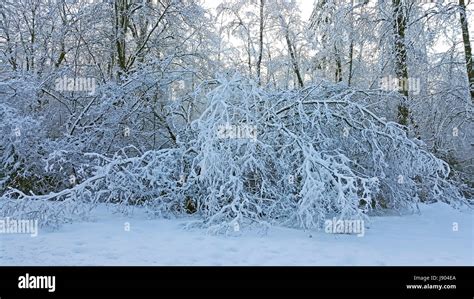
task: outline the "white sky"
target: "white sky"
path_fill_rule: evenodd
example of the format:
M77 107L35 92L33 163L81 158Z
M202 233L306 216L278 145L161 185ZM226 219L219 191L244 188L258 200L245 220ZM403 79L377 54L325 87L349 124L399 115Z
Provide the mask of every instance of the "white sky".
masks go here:
M304 20L308 20L312 12L314 0L296 0L296 1L300 7L301 13L302 11L302 16ZM210 8L215 8L224 1L222 0L203 0L205 6L209 7Z
M313 0L297 0L297 2L299 5L302 12L302 16L304 20L308 20L311 15L313 8Z
M302 18L306 21L310 18L313 8L314 0L289 0L292 1L296 1L300 8ZM474 5L474 1L470 1L468 5L468 10L469 28L471 40L474 40L474 14L472 14L472 8ZM209 8L214 9L225 0L203 0L204 6ZM442 41L438 43L438 45L435 50L437 53L446 51L450 47ZM458 45L461 46L461 44ZM273 0L268 0L271 1ZM456 0L451 0L454 1Z

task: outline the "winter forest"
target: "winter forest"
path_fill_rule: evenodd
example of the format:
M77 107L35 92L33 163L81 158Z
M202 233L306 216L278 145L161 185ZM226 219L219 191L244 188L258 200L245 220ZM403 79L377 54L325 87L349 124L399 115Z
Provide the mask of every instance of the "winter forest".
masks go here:
M472 209L474 202L474 63L473 59L474 3L469 0L137 0L1 0L0 7L0 219L36 221L39 227L39 239L22 239L15 235L0 235L0 264L35 263L20 259L29 249L14 253L21 245L49 249L62 242L85 249L74 243L80 235L55 236L69 227L85 226L83 234L92 234L104 219L116 219L119 232L127 222L131 234L139 224L149 239L166 233L152 233L177 221L168 236L205 236L223 245L245 239L250 253L250 236L255 230L268 243L275 228L288 241L298 234L310 252L312 240L322 239L331 253L344 244L384 242L371 235L402 234L425 223L440 225L432 231L434 246L450 246L440 236L452 236L457 258L435 259L434 263L472 264ZM326 232L329 221L362 221L366 237L359 239L344 230L337 240ZM118 244L145 241L139 237L114 237ZM275 260L277 264L305 263L309 260ZM430 263L413 257L398 263ZM343 259L342 264L377 262ZM129 263L161 262L135 259ZM53 257L35 262L51 264ZM109 264L114 262L100 259L96 263ZM331 259L316 264L337 263ZM455 236L454 223L461 226ZM246 263L261 264L257 258ZM178 262L192 264L192 259Z

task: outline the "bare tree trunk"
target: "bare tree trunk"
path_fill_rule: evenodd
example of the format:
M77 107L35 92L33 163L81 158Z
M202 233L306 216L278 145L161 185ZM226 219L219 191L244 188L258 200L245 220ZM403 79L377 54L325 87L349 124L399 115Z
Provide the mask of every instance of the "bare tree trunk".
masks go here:
M249 77L252 77L252 46L250 33L248 30L247 42L247 46L248 62L249 73Z
M258 84L261 85L261 66L263 55L263 40L264 20L264 8L265 0L260 0L260 18L259 39L259 54L257 62L257 72Z
M462 33L464 47L466 66L467 73L469 85L471 99L474 103L474 68L472 56L472 48L471 50L469 31L466 12L466 6L464 0L459 0L460 12L460 18Z
M285 33L285 37L292 65L298 81L299 87L303 88L304 86L304 82L302 78L298 63L297 61L294 47L290 39L289 30L288 26L284 20L283 16L280 15L280 19Z
M335 56L336 68L335 77L335 81L337 82L341 82L342 80L342 64L340 56L337 49L336 45L334 46Z
M350 34L349 59L348 81L348 86L351 86L353 67L353 62L354 42L353 38L354 22L353 9L354 4L354 0L351 0L350 22L351 29Z
M289 49L290 56L294 70L295 74L296 74L299 85L302 89L304 86L304 84L300 71L295 54L293 47L289 38L289 34L287 30L286 36L286 40L288 47L288 51Z
M351 86L351 84L353 73L353 56L354 44L352 40L351 39L349 50L349 62L348 79L348 86Z
M393 14L394 18L395 48L395 72L400 86L399 91L405 98L407 100L409 93L407 59L407 52L405 42L405 32L407 24L407 17L405 7L401 0L392 0ZM402 125L407 126L410 118L410 111L406 104L406 103L401 102L398 107L398 122Z
M58 57L55 63L55 67L58 68L65 59L66 58L65 43L65 37L67 33L63 32L61 33L60 46L60 52ZM62 3L60 7L59 13L61 18L61 21L63 28L67 28L67 15L65 7L65 3Z
M129 7L128 0L115 0L115 34L116 44L117 58L118 64L120 68L119 76L126 72L126 35L129 23L128 10Z

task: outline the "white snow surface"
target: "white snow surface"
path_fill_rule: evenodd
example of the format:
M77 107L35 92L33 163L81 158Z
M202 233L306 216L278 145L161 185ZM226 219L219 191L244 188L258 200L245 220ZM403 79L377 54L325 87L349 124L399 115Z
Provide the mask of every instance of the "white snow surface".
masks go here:
M443 203L420 205L420 214L393 216L373 217L363 237L353 235L331 234L320 231L309 231L280 227L271 227L265 235L253 230L243 230L236 236L213 235L207 234L205 229L184 229L182 226L193 219L149 219L139 209L129 216L115 213L102 206L94 211L90 221L67 224L54 231L40 230L37 237L18 234L0 234L0 266L35 265L56 266L83 265L112 266L116 265L177 266L197 265L212 266L228 265L232 266L265 265L275 266L334 265L474 265L473 251L473 210L458 211ZM126 223L130 223L130 230L126 231ZM458 231L453 230L457 223Z

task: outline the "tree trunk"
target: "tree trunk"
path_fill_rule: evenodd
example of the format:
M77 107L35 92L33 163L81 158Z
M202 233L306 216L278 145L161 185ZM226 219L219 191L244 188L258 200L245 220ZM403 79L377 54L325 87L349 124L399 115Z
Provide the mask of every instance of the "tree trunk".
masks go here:
M350 22L351 29L350 34L349 59L348 81L348 86L351 86L352 81L353 65L354 42L353 34L354 28L354 12L353 14L354 6L354 0L351 0Z
M336 67L335 78L336 83L342 81L342 64L340 56L338 52L338 50L336 46L334 46L335 56Z
M353 40L351 40L349 50L349 62L348 79L348 86L351 86L353 73L353 59L354 45Z
M395 47L395 73L397 77L399 86L399 91L404 97L406 102L409 94L407 59L407 52L405 42L405 32L407 24L407 17L405 7L401 0L392 0L392 2L394 21ZM407 104L403 102L398 105L398 123L407 127L410 117L410 112Z
M299 87L303 88L304 87L304 83L299 67L296 56L293 44L291 43L288 26L284 20L283 16L280 16L280 18L284 31L287 45L290 56L291 64L292 62L293 69L297 77Z
M464 0L459 0L460 12L460 18L462 33L465 56L466 66L470 92L471 98L474 104L474 68L472 56L472 48L471 50L469 31L466 12L466 6Z
M115 0L115 37L116 41L117 61L120 68L119 77L126 72L126 35L129 23L128 10L129 7L128 0Z
M260 0L260 18L259 39L259 54L257 62L257 73L258 85L261 85L261 66L263 55L263 40L264 20L264 4L265 0Z

